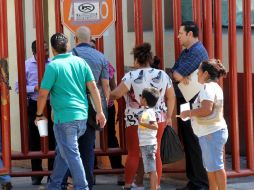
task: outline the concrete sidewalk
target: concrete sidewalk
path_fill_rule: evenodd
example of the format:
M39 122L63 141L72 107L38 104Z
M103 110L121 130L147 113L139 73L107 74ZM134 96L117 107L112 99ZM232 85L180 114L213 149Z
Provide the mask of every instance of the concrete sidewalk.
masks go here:
M115 175L100 175L96 176L96 185L94 186L94 190L121 190L121 186L116 186L117 176ZM254 176L250 176L252 177L248 177L229 179L228 182L228 190L254 190ZM44 187L46 183L46 178L45 176L42 182L43 182L41 186L35 186L31 185L31 178L29 177L14 177L16 178L12 178L13 190L37 190L41 188L39 187ZM163 176L161 184L161 189L164 190L174 190L175 188L184 186L186 183L186 181L173 179L169 177ZM146 190L149 190L149 183L147 179L146 178L145 183Z

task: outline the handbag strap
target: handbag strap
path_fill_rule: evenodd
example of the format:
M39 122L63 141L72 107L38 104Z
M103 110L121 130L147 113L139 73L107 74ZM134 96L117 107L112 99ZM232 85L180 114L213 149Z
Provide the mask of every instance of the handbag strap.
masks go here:
M73 48L72 52L73 52L74 55L80 57L76 49L77 48ZM88 89L87 88L87 93L89 96L90 93Z
M79 57L79 55L76 49L77 48L73 48L73 50L72 50L74 54L74 55Z

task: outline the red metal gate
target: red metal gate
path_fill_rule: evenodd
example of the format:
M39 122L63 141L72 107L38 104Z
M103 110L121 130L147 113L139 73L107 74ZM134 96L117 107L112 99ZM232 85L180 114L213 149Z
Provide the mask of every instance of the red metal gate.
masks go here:
M253 111L252 88L252 53L251 40L252 36L251 31L251 0L243 0L243 48L244 54L243 62L244 68L243 79L243 93L244 103L240 105L238 95L239 89L237 81L238 79L237 62L236 21L236 0L230 0L228 3L228 48L229 72L227 80L220 82L224 84L225 98L228 104L225 104L225 115L229 126L231 147L229 148L232 153L232 170L228 169L227 173L229 177L245 176L254 174L253 141ZM28 147L27 111L26 104L25 75L24 39L19 36L24 36L23 23L22 0L15 0L15 10L17 42L18 79L20 82L19 87L21 140L21 152L12 154L12 160L18 160L34 158L45 158L54 156L54 152L48 150L46 145L48 144L47 138L41 138L42 151L34 152L29 152ZM201 30L199 37L203 42L209 54L209 57L214 57L219 59L223 59L222 48L222 9L220 0L192 0L193 19L198 25ZM116 16L115 31L117 81L120 82L124 72L124 52L123 29L122 0L116 0ZM169 51L163 49L163 42L169 39L164 39L163 16L163 0L153 0L153 13L155 44L155 54L161 58L162 63L160 68L164 69L164 55ZM9 136L10 120L8 90L7 86L1 82L1 97L6 98L7 104L1 104L1 110L6 119L2 118L3 138L4 142L3 151L3 156L5 167L1 172L6 172L10 167L10 156ZM120 119L119 121L120 131L120 148L112 149L108 148L107 143L107 130L101 133L101 145L100 149L96 149L96 155L126 154L124 134L124 103L121 99L118 103ZM37 47L39 55L38 63L39 81L41 81L44 69L44 57L43 44L44 38L43 34L44 28L43 23L42 0L35 0L36 20L36 38L38 43ZM8 59L7 35L6 0L0 0L0 59ZM181 47L177 38L182 19L181 0L172 0L173 4L173 16L174 40L175 58L178 57L181 51ZM143 41L143 31L142 4L142 0L134 0L134 11L135 41L137 45ZM240 166L239 118L239 117L239 107L243 108L244 112L244 125L240 127L245 129L246 151L247 164L245 169ZM60 0L55 0L56 31L62 32L63 28L61 23ZM12 176L49 175L47 170L42 172L32 172L20 173L12 172ZM121 169L105 170L100 169L94 171L97 173L119 173L124 171ZM103 37L97 41L97 47L103 52ZM178 170L174 171L166 169L166 172L183 172Z
M6 174L10 173L11 164L11 160L10 131L10 113L9 90L9 86L8 82L9 78L8 73L9 75L8 68L8 45L7 24L7 4L6 0L1 0L0 3L0 86L1 106L0 110L1 116L0 126L2 133L2 137L1 135L0 139L2 142L2 158L4 166L4 167L0 169L0 173L4 173Z

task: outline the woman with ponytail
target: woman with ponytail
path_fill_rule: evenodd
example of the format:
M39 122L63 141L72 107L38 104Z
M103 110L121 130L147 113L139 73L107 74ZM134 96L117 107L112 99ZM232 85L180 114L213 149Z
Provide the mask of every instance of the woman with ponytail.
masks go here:
M209 190L225 190L228 188L226 186L227 182L226 177L226 173L224 168L223 155L223 148L227 140L228 136L227 124L226 123L223 116L223 92L221 88L218 84L219 79L226 76L226 71L220 61L216 59L210 59L210 60L202 62L199 67L198 74L198 82L204 85L192 106L192 110L185 111L180 114L181 118L183 119L189 116L191 119L193 130L199 139L199 142L202 152L203 163L208 175L209 185Z

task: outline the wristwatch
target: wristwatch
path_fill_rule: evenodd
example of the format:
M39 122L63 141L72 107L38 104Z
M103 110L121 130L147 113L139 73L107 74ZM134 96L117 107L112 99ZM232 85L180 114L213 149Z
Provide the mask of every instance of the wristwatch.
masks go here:
M36 117L42 117L43 116L43 112L42 114L37 114L36 112Z

